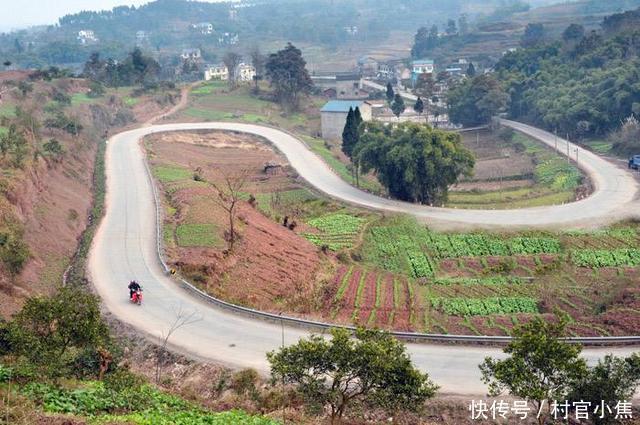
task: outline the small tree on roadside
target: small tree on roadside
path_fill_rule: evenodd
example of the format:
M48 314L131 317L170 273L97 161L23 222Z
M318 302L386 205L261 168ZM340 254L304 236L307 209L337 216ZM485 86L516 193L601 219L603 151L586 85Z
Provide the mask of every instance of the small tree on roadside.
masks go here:
M400 95L401 94L396 94L394 98L392 105L391 103L391 108L394 115L399 119L400 115L405 111L406 107L404 101Z
M87 291L76 288L63 288L51 297L36 297L28 299L24 306L10 324L10 343L13 353L20 357L24 358L46 376L56 378L71 373L74 362L88 347L96 349L108 341L108 329L101 318L98 298Z
M597 365L589 369L588 373L581 379L573 384L573 387L567 399L570 402L588 402L593 410L597 405L603 410L597 414L590 416L595 425L620 423L616 416L615 407L617 403L632 400L640 383L640 356L635 353L626 358L622 358L606 355L603 359L599 360ZM612 408L612 412L603 407L603 404Z
M180 307L174 311L173 319L168 328L161 333L161 342L160 351L156 359L156 363L155 378L156 384L160 384L162 375L162 368L170 339L173 335L176 332L180 329L195 323L202 319L196 311L188 312L184 311L182 307Z
M222 207L227 213L229 226L227 238L229 245L229 251L233 251L234 245L238 238L238 234L235 225L238 205L242 199L244 189L248 181L250 173L249 170L242 170L236 173L223 174L221 183L213 182L209 182L216 192L214 199L218 205Z
M392 85L389 81L386 86L386 98L389 104L390 104L393 102L395 95L395 93Z
M503 351L509 356L504 361L487 357L480 366L483 382L489 385L489 394L496 397L506 391L513 396L532 401L538 413L543 411L546 403L546 409L549 413L551 404L555 400L566 400L571 388L572 383L583 380L587 373L586 361L580 357L581 349L580 345L572 345L560 339L566 335L567 318L561 315L555 323L550 323L539 317L535 317L528 323L514 328L512 335L514 339ZM538 419L540 425L544 424L548 414L541 413Z
M237 69L241 61L241 55L231 51L226 53L223 57L223 62L227 68L228 72L228 83L230 88L233 89L237 86Z
M414 110L420 117L424 111L424 103L420 96L418 98L413 107Z
M284 382L295 385L308 400L319 405L331 407L331 424L340 423L349 406L354 402L359 401L394 412L403 409L419 410L426 399L434 396L438 387L425 375L415 368L406 352L405 346L385 331L358 329L352 339L350 332L344 329L332 329L330 341L316 334L295 344L267 354L274 382Z

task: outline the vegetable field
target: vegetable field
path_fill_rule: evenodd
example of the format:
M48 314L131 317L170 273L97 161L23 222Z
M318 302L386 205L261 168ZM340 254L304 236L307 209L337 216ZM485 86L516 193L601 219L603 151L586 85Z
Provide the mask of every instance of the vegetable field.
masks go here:
M501 239L484 234L439 234L431 233L429 241L434 254L441 258L454 258L472 256L498 256L544 254L555 254L561 252L560 241L554 238L532 237L517 237L509 239Z
M325 246L334 251L346 248L351 248L361 229L365 222L365 219L347 214L338 213L309 220L307 224L319 230L319 233L304 233L303 236L316 245L321 246Z
M640 249L628 248L630 249L599 250L595 249L591 250L577 250L572 252L572 260L575 265L582 267L610 267L627 266L631 267L640 266Z
M524 313L538 313L538 309L536 301L532 298L526 297L495 297L486 299L468 298L435 298L431 299L431 303L432 307L446 314L458 316L475 316L482 315Z

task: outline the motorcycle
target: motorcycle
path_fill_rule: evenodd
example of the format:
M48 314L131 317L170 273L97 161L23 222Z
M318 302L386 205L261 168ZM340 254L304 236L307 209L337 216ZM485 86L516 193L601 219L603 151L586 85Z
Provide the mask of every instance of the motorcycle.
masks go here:
M137 289L132 295L130 299L131 302L135 304L140 305L142 304L142 300L143 296L142 293L142 289Z

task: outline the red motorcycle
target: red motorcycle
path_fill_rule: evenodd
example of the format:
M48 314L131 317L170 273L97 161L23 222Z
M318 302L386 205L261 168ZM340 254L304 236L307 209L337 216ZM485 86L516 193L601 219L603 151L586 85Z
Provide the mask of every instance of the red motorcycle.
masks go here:
M140 305L142 304L142 300L143 296L142 293L142 289L140 288L133 292L132 297L131 295L130 301L135 304Z

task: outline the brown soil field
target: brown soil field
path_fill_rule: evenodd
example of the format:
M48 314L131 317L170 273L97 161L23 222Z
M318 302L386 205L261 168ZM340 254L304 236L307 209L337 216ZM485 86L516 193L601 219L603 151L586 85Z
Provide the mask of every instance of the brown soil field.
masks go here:
M332 270L331 260L319 253L318 248L297 234L268 218L247 202L241 202L237 217L240 239L230 252L224 239L228 221L226 213L215 201L216 191L210 185L180 182L176 184L164 181L163 185L170 195L168 202L176 212L167 219L165 226L179 226L185 224L211 224L215 225L218 246L199 246L185 247L169 240L165 249L170 262L186 276L213 295L235 303L275 312L313 313L316 308L309 300L316 299L317 283L324 279L324 269ZM242 190L253 195L301 187L285 165L275 174L265 174L265 163L285 164L284 160L262 141L247 135L214 132L210 133L177 133L155 135L147 139L146 144L153 166L175 167L186 170L202 169L202 178L219 185L225 177L241 168L248 175L247 184Z

